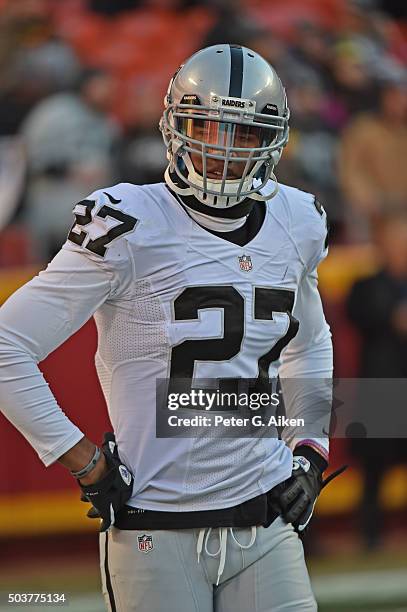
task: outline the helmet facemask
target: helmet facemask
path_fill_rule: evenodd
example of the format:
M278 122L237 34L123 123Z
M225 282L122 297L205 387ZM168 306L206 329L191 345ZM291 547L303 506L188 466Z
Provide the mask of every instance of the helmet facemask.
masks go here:
M203 106L195 95L184 95L180 103L171 103L171 83L166 100L166 106L160 126L167 148L170 164L166 174L166 181L171 181L171 187L181 194L194 196L204 204L218 209L233 206L248 198L263 200L271 199L278 189L265 196L259 193L272 177L276 183L273 170L280 158L282 150L288 139L288 110L286 106L284 116L278 115L276 105L268 104L256 114L256 102L251 100L229 98L213 95L210 99L210 106ZM180 181L188 187L182 189L171 180L170 173L175 173Z

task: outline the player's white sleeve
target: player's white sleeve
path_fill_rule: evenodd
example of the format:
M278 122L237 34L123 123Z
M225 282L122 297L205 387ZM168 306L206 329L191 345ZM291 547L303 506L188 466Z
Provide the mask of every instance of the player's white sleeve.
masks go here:
M333 350L330 330L325 318L318 288L317 265L327 255L326 232L326 218L324 210L319 227L320 236L313 250L300 285L293 313L294 317L299 320L299 331L282 353L279 371L283 392L286 413L289 418L304 419L306 427L286 427L283 432L283 438L292 450L301 442L305 442L314 448L327 459L329 448L328 434L329 430L332 400Z
M45 465L50 465L79 441L84 435L62 412L37 365L43 359L79 329L105 301L111 292L111 275L106 267L73 250L62 249L45 271L14 293L0 309L0 409L32 445Z

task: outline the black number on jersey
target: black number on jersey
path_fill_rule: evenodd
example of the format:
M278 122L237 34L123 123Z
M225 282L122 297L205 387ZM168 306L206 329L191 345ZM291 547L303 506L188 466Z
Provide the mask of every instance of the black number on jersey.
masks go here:
M89 224L92 220L91 212L95 206L96 202L91 200L83 200L78 203L77 206L82 206L85 208L85 212L82 214L74 212L75 220L72 226L68 235L68 240L82 247L82 245L88 235L86 231L81 231L79 234L73 231L76 225L81 226L85 226Z
M108 247L114 240L127 233L131 232L134 228L138 220L131 216L104 204L95 216L103 219L110 217L120 221L120 224L113 227L105 234L94 240L89 239L84 248L104 258ZM86 208L83 214L74 211L75 220L68 235L68 240L80 246L82 246L88 236L88 232L84 230L78 233L73 230L77 225L82 227L88 225L92 220L91 213L97 202L89 200L84 200L78 203Z
M223 308L223 338L186 340L180 344L172 348L170 378L192 378L195 360L212 361L221 361L230 359L239 353L244 333L244 300L240 293L232 286L203 286L186 288L176 299L174 303L175 320L199 320L199 310L214 308Z
M231 359L239 353L244 335L245 304L242 295L232 286L207 286L186 288L176 299L174 303L174 310L175 320L199 320L199 310L214 308L223 308L223 338L186 340L172 348L170 375L170 379L192 379L195 361L222 361ZM299 322L291 315L294 303L294 292L284 289L256 287L254 295L254 320L273 320L273 312L287 313L289 317L289 323L285 335L281 337L269 351L258 358L258 377L256 381L256 387L263 388L268 384L268 372L270 364L278 359L283 349L298 332Z
M291 315L294 303L294 292L292 291L274 288L255 287L254 308L254 318L261 320L273 320L273 312L283 312L289 315L289 324L285 335L280 338L272 348L258 359L258 377L256 383L256 389L259 391L269 383L268 371L271 363L278 360L283 349L297 334L299 327L299 322Z

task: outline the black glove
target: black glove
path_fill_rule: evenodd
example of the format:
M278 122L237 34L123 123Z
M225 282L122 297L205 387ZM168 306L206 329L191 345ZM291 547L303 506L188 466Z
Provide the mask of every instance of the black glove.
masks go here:
M81 501L90 501L93 507L88 512L89 518L101 518L102 520L100 531L105 531L115 522L115 515L125 504L132 495L134 477L128 469L121 461L118 452L114 434L109 432L104 435L102 450L105 457L108 468L108 472L102 479L95 483L90 485L83 485L78 481L80 487L82 491Z
M269 502L272 508L281 515L286 522L292 524L297 533L303 533L311 519L318 496L325 485L345 470L347 466L343 466L324 481L321 476L328 464L320 454L309 446L303 445L294 449L293 468L291 477L274 487L269 494Z

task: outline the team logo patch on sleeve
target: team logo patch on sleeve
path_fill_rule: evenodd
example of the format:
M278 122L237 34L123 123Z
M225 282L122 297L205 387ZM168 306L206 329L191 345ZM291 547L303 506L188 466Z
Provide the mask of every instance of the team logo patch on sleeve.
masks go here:
M141 552L146 553L150 552L154 547L153 540L152 536L150 535L143 534L142 536L138 536L138 548Z
M298 470L296 469L302 468L304 472L308 472L310 468L310 464L309 460L302 456L295 456L293 460L293 471Z
M127 468L124 465L120 465L119 467L119 471L122 478L125 483L125 484L130 485L131 481L131 475Z
M251 261L251 256L243 255L242 256L238 256L239 264L240 269L243 271L248 272L252 270L253 268L252 259Z

